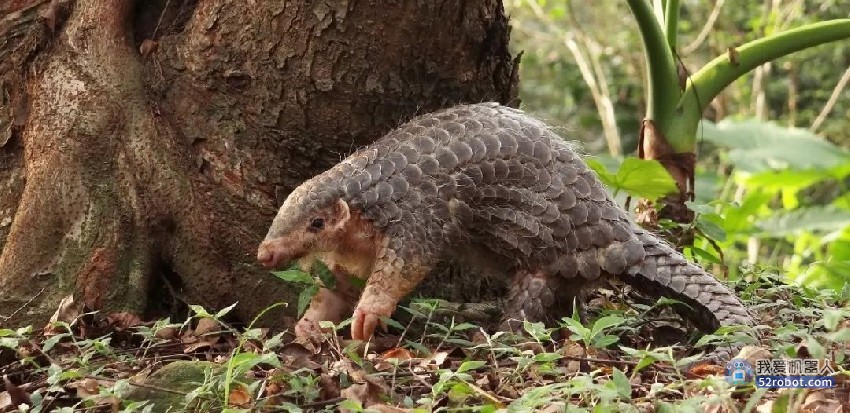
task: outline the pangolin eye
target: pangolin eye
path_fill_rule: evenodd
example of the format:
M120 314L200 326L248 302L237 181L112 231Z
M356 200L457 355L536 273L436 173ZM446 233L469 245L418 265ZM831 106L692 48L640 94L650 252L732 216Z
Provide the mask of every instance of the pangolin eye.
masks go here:
M310 228L314 230L322 230L324 226L324 219L320 218L316 217L318 218L313 218L310 223Z

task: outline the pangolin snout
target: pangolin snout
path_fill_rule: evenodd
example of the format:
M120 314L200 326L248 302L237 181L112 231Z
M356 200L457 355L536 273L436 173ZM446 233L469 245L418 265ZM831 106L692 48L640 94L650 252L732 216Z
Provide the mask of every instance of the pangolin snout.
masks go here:
M276 253L275 248L266 241L265 241L260 244L258 249L257 256L257 261L266 268L270 268L274 267L279 264L280 258L280 254Z

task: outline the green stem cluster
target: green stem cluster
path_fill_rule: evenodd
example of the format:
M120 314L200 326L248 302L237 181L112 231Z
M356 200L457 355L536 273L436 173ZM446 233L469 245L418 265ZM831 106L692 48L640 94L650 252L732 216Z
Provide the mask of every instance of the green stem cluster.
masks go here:
M646 118L654 122L657 129L677 153L694 152L698 125L704 109L716 96L737 79L759 66L773 60L804 49L839 40L850 38L850 19L838 19L810 24L752 41L716 58L692 75L684 91L680 89L675 53L680 0L655 0L654 6L647 0L626 0L636 19L644 45L648 76L647 107Z

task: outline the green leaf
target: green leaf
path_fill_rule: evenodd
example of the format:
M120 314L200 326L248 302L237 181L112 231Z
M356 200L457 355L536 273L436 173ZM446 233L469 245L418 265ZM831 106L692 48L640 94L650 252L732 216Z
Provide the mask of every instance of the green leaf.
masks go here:
M480 368L486 365L487 363L486 361L474 360L469 360L471 361L466 361L461 364L458 368L456 372L458 373L462 373Z
M592 345L595 347L599 347L604 348L608 347L619 341L619 337L612 335L602 335L604 336L599 336L593 339Z
M624 373L615 367L613 370L613 381L616 387L618 395L622 399L626 400L630 400L632 392L631 385L629 380Z
M702 259L714 264L723 264L719 257L716 256L710 252L697 247L688 247L685 249L689 250L695 256Z
M194 315L195 316L203 318L208 317L212 317L212 314L211 314L203 307L199 305L190 305L190 309L193 311Z
M317 285L311 285L304 289L300 294L298 300L298 305L297 309L298 313L298 317L301 317L304 313L309 305L314 295L318 292L319 288Z
M707 219L701 215L697 217L695 224L697 228L705 235L710 238L714 240L722 242L726 240L726 233L722 227L716 223L709 219Z
M651 355L646 355L640 359L635 367L635 372L639 372L640 371L646 367L654 363L658 360L657 358Z
M750 172L758 172L770 169L826 169L839 166L850 161L850 153L805 129L784 127L771 123L754 120L736 121L725 119L716 124L708 121L702 121L704 139L719 145L731 148L728 154L729 161L740 170Z
M386 323L388 327L392 327L400 330L404 330L406 328L398 322L389 317L381 317L381 320L385 323Z
M601 181L609 187L613 187L616 180L615 175L609 172L607 167L597 158L589 157L585 159L586 164L595 172Z
M565 324L567 328L575 334L583 337L590 335L590 329L583 326L580 321L574 319L569 317L564 317L561 321Z
M682 302L668 297L659 297L653 306L654 307L659 307L675 305L682 304Z
M314 278L309 274L297 269L291 269L289 270L272 272L273 275L285 281L294 283L314 285L316 282Z
M534 356L533 360L536 362L546 363L561 359L563 356L557 353L539 353Z
M357 401L351 399L347 399L341 402L337 405L340 409L344 409L351 410L357 412L364 411L361 403Z
M69 336L69 333L62 333L64 334L59 334L52 336L43 342L42 350L44 353L49 352L57 344L64 338Z
M807 347L811 355L815 358L823 358L826 354L826 349L818 341L818 340L813 337L809 336L805 341Z
M622 317L613 315L602 317L595 321L591 329L591 335L595 336L604 330L613 327L623 324L626 320Z
M616 187L624 190L632 195L644 197L653 201L661 197L677 190L676 183L664 167L658 161L634 158L626 158L616 174Z
M850 328L843 328L835 332L827 334L826 338L833 342L840 343L846 342L850 342Z
M839 323L844 319L844 315L847 310L832 309L826 308L828 309L824 309L823 319L825 328L830 331L835 330Z
M610 173L599 160L591 158L586 160L589 167L595 171L602 182L616 190L622 190L633 196L643 197L654 201L661 197L677 190L675 182L663 166L658 161L641 159L631 157L624 160L615 174Z
M217 312L214 318L220 318L229 313L238 303L239 302L237 302Z
M694 202L690 201L686 201L685 204L690 210L698 214L703 214L707 215L711 214L715 214L715 207L711 206L711 205Z
M336 284L336 278L330 269L320 260L316 259L313 266L313 271L318 277L325 287L331 289L335 288Z
M770 170L754 174L744 178L743 183L749 188L760 188L771 191L786 190L799 190L824 180L832 178L832 175L824 173L822 170L797 170L787 169L778 171L774 170Z
M540 322L530 322L527 320L523 320L523 328L530 336L539 341L543 341L551 339L551 334L546 328L544 324Z
M366 284L366 280L349 274L348 279L352 286L353 286L359 289L364 289Z
M452 328L453 331L461 331L465 330L478 328L479 327L475 325L470 323L462 323L457 325Z
M760 237L782 237L802 231L832 231L850 225L850 211L837 208L832 205L803 208L791 211L779 211L768 217L757 222L757 226L761 229Z

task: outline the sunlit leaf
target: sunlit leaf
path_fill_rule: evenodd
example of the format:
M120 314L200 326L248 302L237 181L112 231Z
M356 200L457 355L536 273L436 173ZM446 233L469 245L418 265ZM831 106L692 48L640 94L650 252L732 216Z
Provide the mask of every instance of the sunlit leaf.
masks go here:
M309 305L313 297L320 288L316 285L311 285L304 289L299 295L298 300L298 304L297 309L299 318L304 312Z
M723 120L717 124L707 121L702 122L702 136L706 140L730 149L728 156L730 162L741 171L758 172L770 169L829 169L850 162L850 153L805 129L783 127L772 123L753 120L737 121Z
M703 249L696 247L690 247L686 249L688 249L692 254L698 258L702 259L714 264L722 264L721 259L710 252Z
M837 342L850 342L850 328L843 328L835 332L827 334L826 336L830 341Z
M591 334L596 335L601 332L607 329L623 324L626 320L622 317L613 315L602 317L595 321L591 329Z
M725 241L726 237L726 233L721 226L711 220L707 219L703 216L699 216L696 220L695 224L697 228L704 234L708 237L714 240L719 241Z
M833 177L818 170L792 170L788 169L779 171L771 170L765 171L751 175L745 178L742 182L749 188L753 188L757 187L773 191L786 189L801 189L807 187L823 180Z
M616 173L610 173L600 160L588 158L587 163L597 174L602 182L615 191L623 191L633 196L654 200L677 190L676 184L670 175L658 161L641 159L630 157L623 161Z
M483 367L488 363L486 361L474 360L470 360L462 363L457 369L457 373L462 373L468 371L477 369Z
M837 208L833 206L817 206L789 211L778 211L770 217L758 221L757 225L761 230L760 237L783 237L801 231L834 231L850 224L850 211Z
M272 272L273 275L285 281L290 282L304 284L315 284L315 279L311 275L306 273L303 271L295 269L291 269L289 270Z
M625 400L631 399L631 392L632 394L631 384L625 374L620 370L615 367L613 370L612 378L617 390L619 397Z

